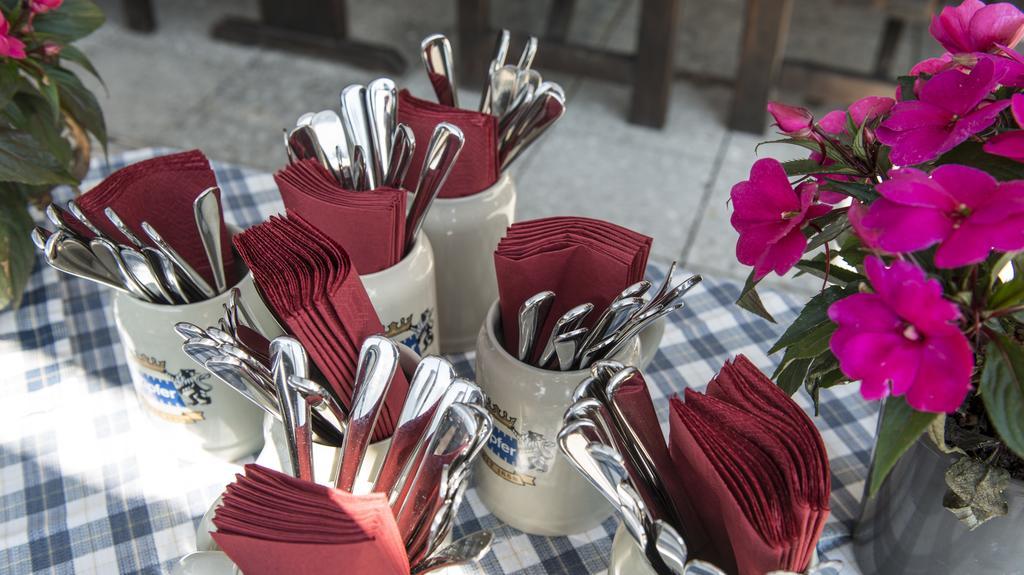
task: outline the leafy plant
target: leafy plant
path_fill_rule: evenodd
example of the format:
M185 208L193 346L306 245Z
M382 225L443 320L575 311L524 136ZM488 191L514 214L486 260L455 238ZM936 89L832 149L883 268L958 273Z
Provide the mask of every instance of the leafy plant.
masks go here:
M97 6L88 0L0 0L0 308L18 305L34 261L33 248L29 237L34 223L28 211L30 203L40 206L48 203L52 187L63 184L77 186L85 175L92 137L105 149L107 140L104 118L97 100L76 75L75 67L100 78L89 59L72 43L92 33L104 22L104 16Z
M822 292L811 299L769 352L783 354L773 379L790 394L804 387L817 404L820 389L859 381L863 398L884 401L868 487L873 496L901 456L926 432L942 450L959 455L946 474L946 506L971 529L1007 511L1001 495L1011 476L1024 480L1024 72L1024 56L1011 49L1024 34L1024 14L1009 4L987 5L969 1L945 12L929 29L949 52L918 64L898 82L896 98L868 97L816 120L807 109L771 102L768 108L785 139L773 141L809 149L811 157L781 163L767 157L754 163L749 179L732 188L733 224L739 233L738 259L753 268L736 304L773 322L757 293L757 283L772 271L781 275L793 270L822 279ZM994 13L1002 14L1000 30L987 28Z

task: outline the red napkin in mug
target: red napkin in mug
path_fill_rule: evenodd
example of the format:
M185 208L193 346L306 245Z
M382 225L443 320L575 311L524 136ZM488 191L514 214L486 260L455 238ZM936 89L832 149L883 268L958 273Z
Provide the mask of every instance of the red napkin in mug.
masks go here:
M344 248L361 275L372 274L397 264L404 256L407 191L382 187L370 192L345 190L320 163L312 158L295 162L275 173L274 177L287 210L302 217Z
M104 209L110 207L145 245L155 247L142 230L141 222L147 221L210 285L214 285L212 270L196 226L192 202L206 189L217 186L216 178L208 160L200 150L193 150L141 161L118 170L75 200L77 204L91 222L105 235L120 244L133 245L105 216ZM234 252L229 249L223 249L223 268L229 273L233 270ZM71 227L83 237L91 239L94 235L75 221L70 221ZM229 245L230 238L223 221L223 208L221 214L221 242L223 246ZM219 190L216 193L223 207L223 200Z
M346 251L336 242L298 215L290 212L284 217L272 217L233 238L235 247L252 272L256 284L265 302L289 333L299 340L341 404L347 408L351 403L360 347L368 336L384 333L383 326ZM408 390L408 383L402 371L397 370L374 432L373 442L391 436Z
M408 190L414 191L431 137L437 125L442 122L452 123L462 131L465 141L458 160L452 169L439 194L440 198L454 198L468 196L485 190L497 182L500 172L500 165L497 148L497 118L492 115L464 109L454 108L417 98L406 90L399 92L398 107L398 122L409 125L415 137L416 145L413 158L403 186Z
M685 402L674 397L670 402L670 453L673 474L684 479L674 485L673 501L690 500L715 550L709 558L727 571L747 575L760 574L774 570L801 571L806 568L829 513L830 476L827 455L819 433L806 414L743 355L726 364L709 385L707 395L685 389Z
M537 342L546 342L558 318L571 308L589 302L596 308L581 325L591 327L599 315L624 288L643 279L652 242L652 238L606 221L579 217L553 217L516 223L509 227L494 253L505 349L514 355L518 344L517 312L525 300L542 291L552 290L556 295L546 320L538 332ZM540 353L544 345L539 345L536 354Z
M318 575L327 571L407 575L411 569L402 538L384 494L353 495L343 490L326 487L256 465L245 465L245 475L236 475L236 482L229 486L212 520L218 531L210 533L218 545L246 575L276 575L282 573L301 575Z

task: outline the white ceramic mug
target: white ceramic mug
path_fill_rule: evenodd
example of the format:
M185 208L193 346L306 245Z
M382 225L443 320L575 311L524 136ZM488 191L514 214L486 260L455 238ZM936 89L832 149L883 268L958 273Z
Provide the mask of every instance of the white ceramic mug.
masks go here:
M292 470L284 428L282 423L265 412L262 427L265 440L264 446L255 463L271 469L291 474ZM313 453L315 481L319 484L333 486L332 478L336 477L340 464L341 449L314 441L312 448ZM369 445L364 456L364 464L360 469L355 481L357 485L369 485L379 471L392 441L388 438ZM212 521L216 508L222 503L219 495L207 510L197 526L196 535L196 543L197 551L213 551L219 549L209 532L217 530ZM408 378L412 377L421 358L409 347L399 344L399 365Z
M384 326L385 335L397 343L405 345L420 355L438 355L440 351L438 304L434 255L431 242L424 233L420 234L412 250L397 264L375 273L360 276L364 287Z
M557 438L564 413L571 403L573 390L591 373L589 369L566 372L540 369L520 361L507 352L501 343L500 305L495 300L478 335L476 359L476 381L487 397L487 407L495 419L492 436L477 465L477 492L484 504L500 519L511 526L527 533L549 536L567 535L592 529L610 515L612 510L605 500L559 452ZM644 367L656 351L663 332L663 326L653 326L643 331L612 358L628 365Z
M438 307L439 321L443 334L439 348L445 353L463 352L471 350L475 344L478 331L491 304L498 296L493 254L498 242L515 219L516 190L511 177L506 171L491 188L472 195L458 198L437 198L425 216L423 229L433 245L437 268Z
M201 327L217 325L229 296L229 290L210 299L185 305L164 305L145 302L117 291L113 297L114 316L136 393L143 408L160 424L176 435L175 442L185 449L199 447L224 459L233 460L257 452L263 444L262 411L200 366L182 351L183 339L173 330L177 322L189 322ZM258 300L251 275L239 261L241 280L236 284L246 301ZM256 315L267 314L266 309L250 309Z

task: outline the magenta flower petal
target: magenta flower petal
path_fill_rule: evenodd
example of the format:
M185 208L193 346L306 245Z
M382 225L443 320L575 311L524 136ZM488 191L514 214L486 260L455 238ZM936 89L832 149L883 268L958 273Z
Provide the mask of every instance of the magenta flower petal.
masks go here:
M986 6L979 0L966 0L957 7L947 6L938 15L933 18L929 28L930 34L948 51L952 53L967 52L972 52L969 30L970 21L974 14Z
M889 172L889 179L875 187L882 197L902 205L950 210L954 209L957 203L954 197L937 182L932 180L926 172L915 168L901 168Z
M909 405L916 410L924 412L947 413L955 411L963 402L971 387L970 378L974 363L971 348L966 338L960 332L950 336L930 338L925 344L915 383L906 391L906 398Z
M953 411L959 406L970 386L973 358L968 341L955 323L959 316L958 307L943 298L941 285L935 280L927 279L923 270L907 262L897 261L889 269L877 258L872 256L865 259L865 271L875 292L854 294L832 304L828 311L830 319L838 325L830 340L830 346L845 376L861 382L860 393L868 400L878 400L890 395L905 396L912 407L922 411Z
M877 231L877 243L882 249L892 253L903 253L921 250L941 241L949 235L952 224L943 212L937 210L903 205L880 198L871 205L867 214L863 219L863 225Z
M951 70L937 74L926 82L920 92L920 101L936 106L953 114L961 116L965 115L975 108L992 90L994 83L999 78L994 78L994 66L991 61L984 59L978 62L969 74L965 74L957 70Z
M987 153L1008 158L1020 162L1024 162L1024 130L1013 130L996 135L984 143L983 150Z
M936 207L947 209L956 209L960 203L972 208L982 205L995 193L999 185L996 179L982 170L967 166L951 164L937 167L931 174L931 178L936 185L936 189L945 191L956 201L951 205L941 205Z
M894 98L875 96L867 96L853 103L848 109L850 116L856 126L860 126L866 121L873 120L884 115L890 111L895 104Z
M813 115L805 108L791 106L777 102L771 101L767 105L767 110L771 114L780 130L788 135L797 136L805 136L810 133L813 123Z
M731 219L731 224L739 233L736 249L737 259L743 264L753 266L755 279L760 279L772 271L783 275L798 261L806 245L806 240L801 230L806 220L819 216L830 210L828 206L813 203L817 192L816 184L806 182L794 190L780 163L770 157L756 161L751 168L750 179L734 185L730 194L734 210Z
M857 293L842 299L842 305L830 306L828 312L829 318L833 321L859 330L870 331L888 332L898 329L902 322L899 316L892 310L875 294Z
M825 115L818 123L819 128L829 134L838 135L844 133L846 126L846 113L841 110L833 110Z
M975 51L989 51L998 44L1014 47L1019 42L1024 31L1024 14L1015 6L1009 3L993 3L976 12L971 19L968 30Z

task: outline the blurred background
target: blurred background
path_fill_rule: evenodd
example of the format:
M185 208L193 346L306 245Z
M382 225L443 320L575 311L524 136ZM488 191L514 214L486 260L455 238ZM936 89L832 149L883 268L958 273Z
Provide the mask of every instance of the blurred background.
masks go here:
M811 107L818 115L868 94L891 95L897 77L923 58L942 53L927 33L927 22L940 3L933 0L527 0L505 1L461 0L217 0L99 0L109 22L79 44L105 79L106 89L90 83L106 113L112 152L151 146L201 149L211 158L271 172L286 162L280 133L303 112L336 107L341 88L387 74L419 96L433 99L418 53L421 38L436 32L450 36L455 48L462 102L476 103L497 27L513 30L512 59L528 33L541 37L536 67L548 78L561 82L567 93L567 115L512 168L519 187L518 219L573 214L605 218L655 237L652 259L663 264L677 259L687 270L743 280L748 272L734 257L736 234L729 225L728 193L732 185L747 176L758 143L772 137L764 104L768 98ZM772 279L769 286L808 292L820 287L820 281L791 282ZM791 146L764 146L758 153L788 159L801 152Z

